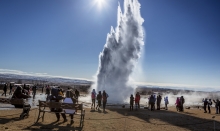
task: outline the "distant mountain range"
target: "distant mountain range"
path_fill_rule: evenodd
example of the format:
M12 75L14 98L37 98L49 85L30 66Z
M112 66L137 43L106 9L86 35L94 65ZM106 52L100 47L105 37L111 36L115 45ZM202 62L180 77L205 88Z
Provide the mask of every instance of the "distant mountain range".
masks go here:
M22 80L23 83L34 83L38 82L43 83L59 84L72 85L81 85L86 84L84 85L89 85L93 84L93 81L84 79L76 78L71 78L63 77L38 74L32 74L23 72L15 71L1 71L0 69L0 83L3 82L3 83L7 81L8 82L10 81L18 83L18 80ZM156 89L160 88L160 90L164 89L179 90L185 90L198 91L213 92L220 93L220 92L219 88L215 88L207 87L206 88L202 87L196 88L172 86L165 86L147 85L141 85L137 84L135 85L139 88L151 88Z
M23 80L36 81L41 81L51 83L59 83L74 84L92 84L92 81L80 79L67 78L63 77L45 76L47 75L43 76L37 76L36 74L36 76L28 74L29 75L24 74L20 74L6 73L1 73L0 71L0 80L9 79Z

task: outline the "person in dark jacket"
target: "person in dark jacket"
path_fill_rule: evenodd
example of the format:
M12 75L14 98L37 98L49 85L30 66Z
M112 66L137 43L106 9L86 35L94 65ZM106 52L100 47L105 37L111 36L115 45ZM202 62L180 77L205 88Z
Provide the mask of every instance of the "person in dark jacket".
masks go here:
M215 102L216 114L219 114L220 112L219 111L219 107L220 103L218 99L215 100L217 101L213 100L214 104Z
M151 111L155 110L154 109L155 99L153 95L151 95L149 101L149 102L151 106Z
M96 98L98 102L97 106L96 107L96 108L98 111L101 106L102 96L101 91L100 90L99 93Z
M211 109L210 108L212 104L212 102L210 98L208 101L208 109L209 113L211 113Z
M159 95L157 97L157 110L160 110L160 106L162 97Z
M13 87L11 83L10 84L9 88L10 86L10 90L9 95L12 95L12 87Z
M75 92L77 102L75 103L78 103L78 98L80 95L79 91L76 89Z
M131 93L130 100L130 112L132 110L133 112L134 99L133 95Z
M205 98L204 100L203 98L204 108L204 113L207 113L207 110L206 110L208 103L207 98Z
M33 99L35 99L35 98L37 87L35 84L32 88Z
M103 104L103 112L105 112L106 105L107 101L108 96L109 97L107 93L106 94L105 90L103 90L102 98Z
M22 93L22 89L23 90L21 86L18 86L15 91L13 95L12 94L12 98L21 99L23 98L24 99L30 98L31 97L27 95Z
M6 98L7 88L7 84L5 83L3 90L4 91L2 95L3 97L4 93Z
M184 111L183 105L185 102L185 100L183 96L181 96L180 99L180 106L179 111Z

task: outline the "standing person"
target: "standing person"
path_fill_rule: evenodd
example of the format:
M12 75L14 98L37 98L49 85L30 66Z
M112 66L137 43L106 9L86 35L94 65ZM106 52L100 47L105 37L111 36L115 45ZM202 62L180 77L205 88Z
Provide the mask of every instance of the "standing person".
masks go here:
M139 92L137 92L135 98L137 101L138 108L140 108L140 96Z
M132 110L133 112L134 99L133 95L131 93L130 100L130 112Z
M153 110L155 110L156 106L155 107L156 101L157 99L155 94L152 96L154 97L154 101Z
M12 87L13 87L11 83L10 84L9 88L10 86L10 90L9 95L12 95Z
M138 110L138 107L139 99L135 94L135 110Z
M101 91L100 90L99 93L96 98L97 98L98 104L96 108L98 111L101 106L102 96Z
M219 109L219 103L220 103L218 99L216 100L217 101L213 100L214 104L215 102L216 114L220 113L218 107Z
M5 83L3 90L4 91L2 95L3 97L4 93L6 98L7 87L7 84Z
M207 110L206 110L208 103L207 98L205 98L204 100L203 98L204 106L204 113L207 113Z
M168 106L167 106L169 103L168 96L167 96L165 97L164 98L165 106L165 110L168 110Z
M180 99L180 111L184 111L183 105L185 102L185 100L183 96L181 96Z
M211 98L210 100L209 98L208 105L208 109L209 113L211 113L211 109L210 108L212 104Z
M151 111L155 110L154 109L155 101L155 99L153 95L150 96L150 102L149 100L151 107Z
M106 105L107 101L108 96L109 97L107 93L106 94L105 90L103 90L102 98L103 102L103 112L105 112Z
M78 98L80 95L79 91L77 89L75 90L76 100L77 105L78 103Z
M180 104L181 106L180 102L180 98L178 97L177 96L176 103L175 102L177 111L180 111Z
M157 97L157 110L160 110L160 106L162 97L159 95Z
M28 95L30 95L30 85L29 85L25 88L27 89Z
M220 101L218 101L218 106L219 112L220 114Z
M47 86L46 87L46 93L45 93L47 96L47 101L50 95L50 89L49 85Z
M33 99L35 99L35 98L37 87L35 84L32 88Z
M92 101L91 110L92 108L93 106L95 110L95 104L96 96L96 92L94 88L92 92L91 93L91 97Z
M44 87L44 86L42 86L42 93L43 95Z

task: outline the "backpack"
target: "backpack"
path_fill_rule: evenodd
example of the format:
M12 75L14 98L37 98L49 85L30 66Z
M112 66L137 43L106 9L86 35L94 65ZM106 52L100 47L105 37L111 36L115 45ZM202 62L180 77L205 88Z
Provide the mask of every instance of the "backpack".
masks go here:
M94 98L95 100L95 93L93 91L91 96L93 100Z
M59 91L58 90L58 89L53 87L51 90L52 97L53 96L58 96Z

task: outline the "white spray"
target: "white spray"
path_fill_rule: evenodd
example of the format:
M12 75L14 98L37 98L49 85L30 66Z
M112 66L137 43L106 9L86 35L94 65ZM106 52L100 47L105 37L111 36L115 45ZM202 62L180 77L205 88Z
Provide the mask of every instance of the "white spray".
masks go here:
M144 33L142 25L145 20L141 17L140 10L140 3L136 0L124 0L124 13L122 13L120 5L118 7L117 22L117 26L114 30L111 26L111 30L107 37L106 43L103 50L99 56L99 67L97 73L97 91L101 91L105 90L109 95L109 100L116 102L122 102L126 99L132 94L134 93L134 87L128 83L129 81L129 77L131 74L135 65L140 57L142 48L144 44Z

